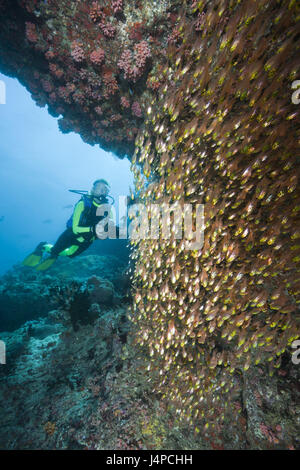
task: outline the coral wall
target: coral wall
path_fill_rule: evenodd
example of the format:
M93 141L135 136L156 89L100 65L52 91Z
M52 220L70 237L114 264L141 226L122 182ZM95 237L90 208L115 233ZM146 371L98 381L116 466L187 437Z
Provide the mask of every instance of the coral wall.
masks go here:
M221 436L227 421L236 426L236 437L241 440L246 429L246 417L241 420L248 373L253 383L255 375L285 373L282 363L290 360L292 342L299 337L299 281L300 239L297 146L299 108L292 101L292 84L297 78L297 56L299 52L298 11L295 1L240 0L202 1L174 2L104 2L46 1L8 2L1 0L0 5L4 25L0 33L1 71L19 77L32 92L35 100L42 105L48 102L50 114L61 114L60 127L64 133L75 129L86 142L132 157L137 192L148 207L154 202L204 204L205 212L204 244L201 250L185 250L185 241L174 238L154 240L146 239L138 243L133 254L137 264L134 276L135 299L131 315L136 327L137 342L149 353L149 371L156 375L156 390L175 403L178 414L187 418L198 433ZM260 427L262 438L269 442L271 425L263 422ZM282 446L293 446L293 438L287 430Z
M150 213L152 203L178 204L180 208L187 202L204 205L205 225L204 243L201 250L186 250L186 240L176 238L176 234L165 240L146 239L136 243L135 300L132 317L138 322L138 343L147 346L151 359L149 370L159 373L158 390L176 403L177 412L186 416L198 432L221 435L227 421L236 423L239 439L245 430L240 420L241 407L236 400L240 400L248 372L272 375L281 368L283 358L291 362L291 345L299 336L299 283L300 239L297 143L299 109L291 100L291 84L297 78L296 55L299 48L295 9L292 2L247 2L223 2L195 2L200 21L196 33L183 16L179 26L180 46L168 48L168 66L158 78L163 85L158 98L149 103L144 131L138 136L133 166L137 181L136 186Z

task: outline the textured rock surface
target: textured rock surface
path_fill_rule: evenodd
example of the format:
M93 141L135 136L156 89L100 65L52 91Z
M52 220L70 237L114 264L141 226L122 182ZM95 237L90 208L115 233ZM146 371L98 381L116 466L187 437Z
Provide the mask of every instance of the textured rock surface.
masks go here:
M190 426L180 420L171 403L167 403L160 395L153 393L151 381L144 372L146 364L144 352L136 350L126 317L126 306L102 309L94 324L81 326L75 333L71 327L59 322L55 310L46 318L29 322L19 329L10 333L1 333L1 338L7 345L7 365L0 368L0 403L4 410L1 414L0 445L1 449L151 449L240 449L297 448L298 442L299 411L297 407L300 396L298 370L288 365L281 373L279 379L261 374L245 373L243 379L245 384L243 396L233 400L238 414L235 420L229 419L223 426L222 439L219 434L208 435L191 432Z
M37 324L33 323L33 336L27 336L29 323L15 332L2 334L1 338L7 342L9 360L6 367L0 369L0 403L6 407L1 419L0 449L124 449L194 448L199 446L199 441L192 436L187 426L182 426L151 391L151 386L144 374L144 360L137 357L129 339L126 345L124 336L128 331L128 322L124 322L125 308L119 307L114 309L107 309L93 325L82 326L75 334L71 329L56 324L56 331L43 338L37 338ZM53 328L50 317L40 322L39 329Z
M46 316L53 307L51 290L57 286L64 286L73 281L85 285L88 279L97 274L100 276L102 289L98 289L97 295L91 295L90 303L111 304L121 302L122 298L127 295L130 285L130 280L125 271L127 267L128 259L125 254L123 258L108 255L88 254L72 259L60 259L45 273L39 273L27 267L17 266L2 277L0 281L0 331L12 331L21 326L24 322Z

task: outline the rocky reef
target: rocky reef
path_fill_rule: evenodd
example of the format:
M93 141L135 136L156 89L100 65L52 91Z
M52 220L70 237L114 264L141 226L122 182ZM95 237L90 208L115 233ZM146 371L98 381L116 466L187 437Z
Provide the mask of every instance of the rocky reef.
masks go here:
M1 416L0 449L137 450L152 449L173 450L206 449L297 448L297 427L299 395L299 374L287 359L278 373L278 377L268 377L261 368L243 374L243 394L233 400L238 418L225 421L222 435L199 433L183 420L172 403L153 390L151 375L145 374L147 363L147 350L136 345L134 328L128 321L128 306L125 302L98 306L91 316L80 309L80 302L75 298L78 309L83 315L75 329L71 319L69 305L58 303L47 315L33 320L28 320L20 327L12 332L0 332L1 341L5 341L7 350L7 364L0 367L0 402L3 409ZM73 301L75 291L71 282L63 298ZM44 275L48 282L50 276Z
M8 301L2 304L3 309L0 325L0 338L6 345L6 364L0 367L0 400L2 411L0 441L0 449L99 449L146 449L185 446L193 448L196 444L188 426L182 426L177 417L177 428L173 429L174 415L153 391L145 371L145 356L137 351L127 313L130 297L128 282L120 284L118 269L124 279L123 265L118 258L87 254L71 260L62 259L46 273L36 273L30 268L17 265L3 277L1 287L7 291ZM28 309L24 310L22 318L14 316L24 302L23 292L26 285L31 298ZM14 293L19 294L19 305L14 313L9 310L14 302ZM97 270L103 277L90 275ZM47 308L45 312L38 306L46 304ZM8 324L11 331L4 331ZM12 322L6 322L7 316Z
M3 20L0 36L0 71L19 79L32 93L34 100L58 118L62 132L76 131L87 142L131 159L136 192L150 214L154 204L172 206L181 216L184 204L192 205L191 226L199 230L196 207L204 206L204 242L200 249L188 249L186 240L172 232L168 238L133 240L133 302L129 316L134 344L146 364L152 392L176 421L175 429L190 429L195 439L191 445L182 437L181 446L199 448L299 448L299 365L292 361L293 345L300 334L299 317L300 205L297 142L299 135L299 101L292 98L297 83L299 44L299 7L295 1L243 0L163 2L94 1L0 1L0 10ZM168 448L168 434L158 418L153 418L150 434L156 429L162 440L153 445ZM95 290L100 281L90 281Z
M83 308L85 310L100 309L101 306L115 306L128 301L130 297L130 278L128 274L128 252L123 252L123 257L106 254L98 254L103 251L95 247L79 257L73 259L61 258L44 274L21 265L16 265L3 276L0 281L0 331L14 331L28 321L34 320L46 317L54 306L70 309L71 305L80 303L80 295L86 293L88 298ZM121 241L116 243L123 245Z
M133 165L140 197L150 212L153 203L174 207L174 218L180 218L186 203L194 206L193 225L205 231L201 249L187 249L187 242L173 232L168 240L138 240L134 257L136 261L135 280L136 293L132 317L139 319L139 343L148 346L150 359L149 369L160 373L158 390L174 399L178 410L201 432L222 434L225 421L239 419L233 400L244 392L244 371L258 374L261 367L264 374L273 375L280 369L285 354L291 359L293 342L299 337L299 226L299 163L296 158L296 142L298 109L291 99L291 83L296 77L295 55L297 48L296 12L291 4L277 4L278 11L272 2L262 2L255 11L252 1L235 6L230 2L198 4L202 19L199 36L182 18L182 46L168 50L169 68L162 74L168 83L163 89L159 98L150 103L144 130L137 139ZM202 205L204 209L204 223L196 213L196 208Z
M27 317L15 319L15 325L22 323L18 328L0 332L0 339L6 343L7 363L0 366L0 402L3 409L1 417L0 449L99 449L129 450L158 449L196 449L297 448L297 405L300 393L298 371L286 357L277 376L268 377L262 367L242 373L243 393L235 397L233 403L238 418L225 420L222 437L216 433L209 435L198 433L177 413L173 403L154 390L152 378L145 370L148 362L147 349L136 344L136 329L128 320L129 297L124 296L126 291L115 289L113 283L104 277L92 276L87 272L86 281L74 281L69 265L69 279L60 280L54 275L38 273L34 280L31 268L16 266L1 281L7 287L10 281L17 286L31 284L32 302L37 311L40 301L46 302L49 310L38 317L28 308ZM79 267L87 264L87 260L91 255L82 256L65 264L73 265L73 275ZM107 274L111 273L111 265L106 261ZM22 302L23 289L19 290Z

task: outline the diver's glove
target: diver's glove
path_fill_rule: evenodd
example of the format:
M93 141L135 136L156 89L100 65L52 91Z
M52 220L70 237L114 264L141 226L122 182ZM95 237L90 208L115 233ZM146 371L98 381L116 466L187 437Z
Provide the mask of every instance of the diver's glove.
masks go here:
M82 236L86 241L90 241L93 237L94 236L93 233L92 228L89 232L81 233L80 236Z

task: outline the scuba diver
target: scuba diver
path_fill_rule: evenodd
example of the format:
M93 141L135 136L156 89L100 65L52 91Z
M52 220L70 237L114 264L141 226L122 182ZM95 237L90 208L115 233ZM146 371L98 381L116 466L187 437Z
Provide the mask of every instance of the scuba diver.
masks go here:
M54 263L58 256L66 256L70 258L74 257L80 254L84 251L98 238L96 234L96 225L107 216L109 220L113 222L112 212L104 212L107 215L97 216L96 212L99 207L104 204L109 204L108 198L114 199L109 195L110 187L106 180L100 179L94 182L92 188L89 193L87 191L69 190L72 192L82 195L81 199L76 204L72 215L68 221L66 230L60 236L54 245L44 242L39 243L33 253L26 257L22 264L26 266L36 267L36 270L43 271L49 268ZM116 226L117 238L119 235L119 227Z

